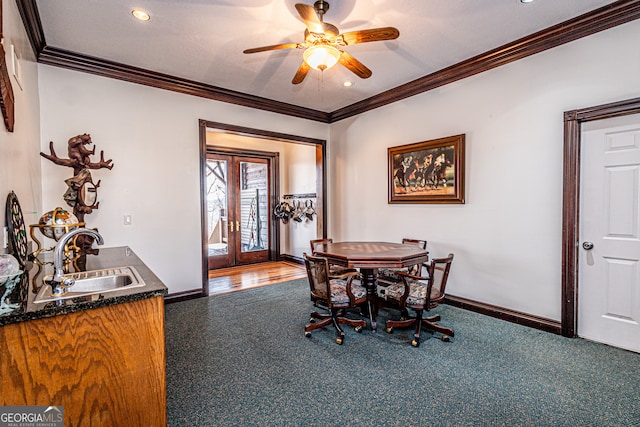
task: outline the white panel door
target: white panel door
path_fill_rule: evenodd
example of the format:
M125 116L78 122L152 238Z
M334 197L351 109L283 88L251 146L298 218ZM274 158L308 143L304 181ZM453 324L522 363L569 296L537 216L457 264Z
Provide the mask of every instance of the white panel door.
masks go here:
M582 135L580 211L580 247L578 305L578 335L584 338L635 351L640 351L640 114L585 124Z

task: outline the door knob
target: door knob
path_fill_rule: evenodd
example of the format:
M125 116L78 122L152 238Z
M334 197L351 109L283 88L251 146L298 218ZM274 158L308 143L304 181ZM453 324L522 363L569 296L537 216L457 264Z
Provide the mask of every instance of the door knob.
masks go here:
M588 250L592 250L594 248L594 244L593 243L589 241L584 241L582 245L583 249Z

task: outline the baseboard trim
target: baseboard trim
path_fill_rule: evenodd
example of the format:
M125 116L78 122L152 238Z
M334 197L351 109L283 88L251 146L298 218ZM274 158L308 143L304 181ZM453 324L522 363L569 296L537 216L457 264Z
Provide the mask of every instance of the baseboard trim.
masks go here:
M451 295L447 295L445 299L446 304L485 315L547 332L561 335L561 322L538 316L468 299ZM201 289L192 290L174 293L165 296L165 304L167 304L194 299L205 297ZM302 264L305 262L300 258L289 255L282 255L280 259L295 263Z
M479 302L456 296L448 295L444 298L446 304L493 317L514 323L556 334L561 335L561 323L557 321L513 310L489 304Z
M285 254L283 254L280 256L281 260L290 262L302 265L304 265L304 259L302 258L291 255Z
M174 293L165 296L164 302L167 304L183 301L199 298L206 296L201 289L196 289L192 290Z

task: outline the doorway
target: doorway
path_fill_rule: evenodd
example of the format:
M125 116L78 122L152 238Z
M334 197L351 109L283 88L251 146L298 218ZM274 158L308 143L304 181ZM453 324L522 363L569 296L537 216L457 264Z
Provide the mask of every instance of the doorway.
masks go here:
M209 273L227 265L252 264L264 261L283 261L302 262L302 252L307 249L309 240L306 235L302 236L294 223L285 224L273 216L273 208L282 201L294 195L312 193L315 198L315 218L305 225L304 233L312 234L311 238L324 237L326 233L326 141L317 139L215 122L199 120L201 194L202 278L202 295L209 295ZM247 215L243 220L241 204L237 202L242 192L240 183L224 191L227 206L215 199L222 198L222 185L226 181L232 182L236 173L244 167L245 173L256 173L265 163L269 178L268 191L259 191L257 197L254 188L246 197L245 207ZM268 221L248 227L252 220L252 211L258 217L257 209L268 217ZM267 258L254 258L264 256L264 240L268 239ZM210 190L215 178L221 190ZM266 194L266 203L258 206L258 201ZM242 250L243 245L254 250ZM244 243L241 235L246 231ZM210 204L209 197L215 200ZM245 223L235 224L241 220Z
M272 186L271 171L273 161L277 161L276 155L267 153L262 157L250 157L237 155L219 154L209 149L206 155L206 177L207 185L206 192L208 248L208 268L213 269L268 261L270 257L269 247L270 237L270 195Z
M580 279L580 257L588 250L582 246L581 235L581 221L585 221L580 212L581 202L581 154L582 144L587 142L582 141L582 126L588 122L631 115L640 113L640 97L624 101L565 112L564 117L564 161L563 184L563 221L562 268L562 285L561 330L563 336L572 337L577 337L579 320L578 291L581 286Z

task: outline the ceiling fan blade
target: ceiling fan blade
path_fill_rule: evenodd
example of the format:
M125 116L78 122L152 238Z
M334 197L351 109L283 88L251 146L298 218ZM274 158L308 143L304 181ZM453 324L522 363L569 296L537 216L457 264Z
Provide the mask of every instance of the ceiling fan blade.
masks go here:
M349 32L345 33L340 36L345 45L351 45L361 43L377 41L390 40L395 39L399 37L399 30L393 27L384 27L382 28L372 29Z
M312 6L306 4L296 3L295 7L303 20L309 32L317 34L324 34L324 27L323 23L319 18L315 10Z
M307 62L303 60L292 81L293 84L299 84L303 81L310 70L311 68L307 63Z
M260 47L248 49L244 50L243 53L248 54L267 51L285 49L297 48L301 46L297 43L288 43L284 44L280 44Z
M359 61L351 55L344 51L339 51L342 53L337 61L355 74L359 77L364 79L368 78L372 75L372 71Z

